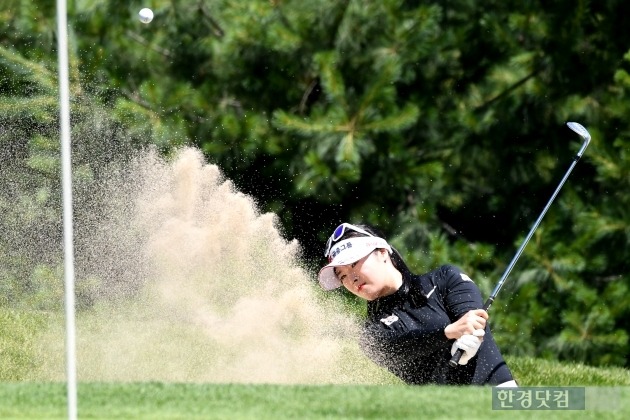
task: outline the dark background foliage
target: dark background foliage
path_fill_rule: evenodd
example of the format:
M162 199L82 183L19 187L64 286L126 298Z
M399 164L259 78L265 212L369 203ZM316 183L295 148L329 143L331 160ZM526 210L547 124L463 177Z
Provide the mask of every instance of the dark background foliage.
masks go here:
M277 213L282 234L302 243L304 264L314 270L322 261L322 246L331 230L342 221L378 224L415 270L424 271L450 261L470 272L487 296L568 167L581 142L564 124L575 120L588 127L594 139L519 262L493 309L493 318L506 352L584 361L591 364L628 366L628 325L629 166L628 96L630 35L622 22L630 6L622 1L452 1L345 0L152 1L155 21L145 26L136 19L139 1L70 2L73 120L78 131L96 106L106 115L106 131L76 146L76 164L94 177L111 158L108 146L129 151L150 142L166 153L183 143L199 147L242 191L256 198L261 210ZM55 11L48 1L12 1L0 13L0 136L3 171L0 226L19 225L32 235L36 228L58 230L58 169ZM34 288L24 283L34 275L14 272L15 261L35 256L21 255L16 244L4 235L1 246L4 305L15 305ZM82 156L100 155L96 166ZM55 255L46 260L54 274Z

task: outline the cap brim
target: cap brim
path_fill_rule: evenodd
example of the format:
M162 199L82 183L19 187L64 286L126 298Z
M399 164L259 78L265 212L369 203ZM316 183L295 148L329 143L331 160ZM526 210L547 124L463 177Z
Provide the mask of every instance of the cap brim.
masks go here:
M339 280L334 272L334 268L336 265L329 264L321 269L318 276L319 283L322 288L327 291L333 290L343 285Z
M375 249L382 248L387 249L390 254L392 252L391 248L387 242L383 239L378 237L355 237L340 242L334 245L330 250L332 260L320 270L318 277L319 283L324 290L334 290L342 285L333 269L337 267L351 264L370 254Z

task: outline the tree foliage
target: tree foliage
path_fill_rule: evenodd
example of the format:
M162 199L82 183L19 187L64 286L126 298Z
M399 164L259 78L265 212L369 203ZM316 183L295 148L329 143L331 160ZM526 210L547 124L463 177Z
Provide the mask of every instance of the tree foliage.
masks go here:
M579 121L592 133L592 143L531 241L492 310L499 340L508 353L526 353L587 362L628 366L628 247L630 243L628 179L630 132L625 118L630 111L630 38L622 21L629 6L618 0L596 2L488 1L313 0L153 1L154 21L146 26L136 20L139 1L74 1L70 8L73 93L77 125L82 121L79 103L96 102L107 109L111 123L126 133L109 137L132 144L151 142L166 151L184 142L198 146L244 192L253 195L264 209L278 213L286 235L302 242L306 264L319 265L321 245L329 231L342 221L365 221L381 226L418 272L450 261L471 272L487 296L571 162L580 141L563 123ZM2 224L18 223L27 232L34 225L57 228L56 207L49 207L57 183L55 40L54 12L48 1L14 2L0 16L0 106L2 110L2 164L20 169L3 171ZM4 274L15 256L4 242L1 249ZM107 144L97 149L106 156ZM21 182L8 184L10 176Z

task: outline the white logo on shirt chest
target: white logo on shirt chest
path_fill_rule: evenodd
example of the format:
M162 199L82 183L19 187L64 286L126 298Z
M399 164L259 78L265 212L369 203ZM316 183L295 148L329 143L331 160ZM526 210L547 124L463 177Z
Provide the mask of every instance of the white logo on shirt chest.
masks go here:
M391 315L389 316L380 320L380 321L386 325L388 326L399 320L399 318L395 315Z

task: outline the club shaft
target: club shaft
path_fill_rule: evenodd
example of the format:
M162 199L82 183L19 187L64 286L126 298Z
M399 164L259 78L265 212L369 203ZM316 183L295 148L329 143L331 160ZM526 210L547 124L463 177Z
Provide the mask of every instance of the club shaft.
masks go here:
M586 139L580 150L574 158L570 166L541 213L521 245L499 281L482 308L487 311L492 304L525 248L531 238L541 222L546 213L561 189L575 166L584 152L588 144L590 139ZM464 352L461 348L457 350L449 361L449 365L453 367L457 366L460 359Z
M572 163L541 213L521 245L499 281L492 292L489 299L484 306L484 309L488 309L498 294L507 278L511 272L524 250L526 246L538 227L548 210L566 181L579 159L580 155L576 155Z

